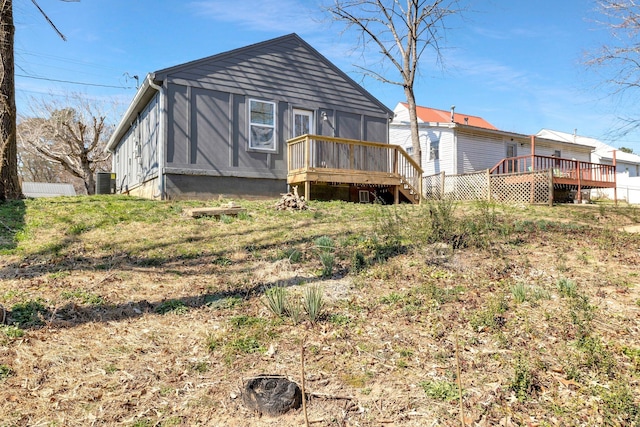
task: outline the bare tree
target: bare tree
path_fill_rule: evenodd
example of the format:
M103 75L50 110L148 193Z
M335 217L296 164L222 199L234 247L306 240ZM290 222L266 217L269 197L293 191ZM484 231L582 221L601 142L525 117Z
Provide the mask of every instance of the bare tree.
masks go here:
M0 0L0 201L8 199L17 199L23 196L18 175L16 129L15 78L14 57L14 38L15 30L13 16L13 0ZM63 40L66 40L62 34L40 7L36 0L31 1ZM61 0L68 2L80 0Z
M623 95L635 98L640 87L640 2L636 0L598 0L597 2L601 16L600 24L609 30L611 36L610 42L603 44L600 48L589 53L586 59L586 65L601 73L604 84L611 87L613 95ZM640 127L640 117L622 118L625 123L622 134Z
M22 194L17 169L16 115L14 72L14 60L13 51L15 28L13 22L12 0L0 0L0 95L0 142L0 201L20 198Z
M87 194L95 194L95 172L102 170L108 170L110 166L110 154L103 151L114 128L106 122L106 117L100 103L90 102L78 94L71 94L65 103L51 101L47 102L41 101L38 107L31 107L39 110L33 117L21 119L20 134L19 140L31 150L36 152L48 160L60 165L67 173L82 180Z
M421 165L421 151L419 137L414 86L421 59L427 48L433 51L437 63L441 63L441 43L446 29L445 22L448 16L462 14L458 0L334 0L333 5L326 8L335 20L346 24L346 30L355 29L359 34L358 44L366 51L371 44L382 56L383 62L390 64L399 72L398 78L392 78L370 68L360 67L364 73L382 82L402 86L404 91L409 108L411 133L414 159Z

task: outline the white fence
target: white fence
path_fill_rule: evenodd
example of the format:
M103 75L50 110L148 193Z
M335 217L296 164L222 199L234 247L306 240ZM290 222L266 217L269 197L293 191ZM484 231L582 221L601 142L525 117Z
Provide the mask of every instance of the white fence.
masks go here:
M423 193L426 200L438 200L442 199L462 201L483 200L505 203L551 204L553 200L553 189L552 174L550 170L508 174L492 175L487 171L458 175L447 175L443 172L439 174L423 177Z

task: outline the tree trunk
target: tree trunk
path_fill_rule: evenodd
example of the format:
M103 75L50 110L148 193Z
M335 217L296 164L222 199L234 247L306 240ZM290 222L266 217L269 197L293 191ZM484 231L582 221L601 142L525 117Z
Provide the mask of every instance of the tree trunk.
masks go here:
M415 97L412 87L405 86L405 94L409 108L410 127L412 144L413 150L413 158L421 168L422 167L422 163L421 146L419 138L419 131L417 115L417 111Z
M12 0L3 0L0 4L0 125L0 200L22 198L20 183L18 178L17 157L16 118L14 72L14 38L15 28L13 23Z

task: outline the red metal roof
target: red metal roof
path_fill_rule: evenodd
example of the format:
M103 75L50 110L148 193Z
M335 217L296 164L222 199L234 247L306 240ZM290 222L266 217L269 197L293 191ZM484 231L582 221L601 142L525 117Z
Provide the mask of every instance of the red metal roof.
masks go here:
M436 122L440 123L447 122L445 123L451 122L451 111L440 110L426 107L417 106L417 117L424 122ZM454 122L458 124L465 125L494 130L498 130L498 128L488 122L481 117L458 113L454 113ZM402 103L402 105L408 108L408 103Z

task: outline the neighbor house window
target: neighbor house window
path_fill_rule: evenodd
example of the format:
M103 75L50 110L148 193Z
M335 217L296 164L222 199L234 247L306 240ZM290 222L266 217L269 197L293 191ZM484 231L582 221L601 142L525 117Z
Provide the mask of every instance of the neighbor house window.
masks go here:
M272 102L255 100L250 100L249 105L249 149L255 150L276 152L276 104Z
M430 141L430 145L429 158L430 161L437 160L439 159L439 142L440 141L436 140L434 141Z

